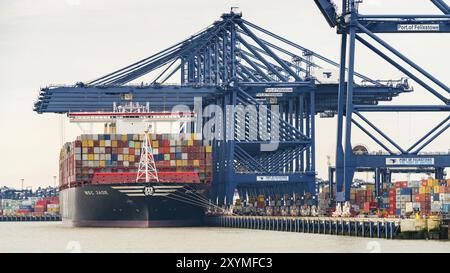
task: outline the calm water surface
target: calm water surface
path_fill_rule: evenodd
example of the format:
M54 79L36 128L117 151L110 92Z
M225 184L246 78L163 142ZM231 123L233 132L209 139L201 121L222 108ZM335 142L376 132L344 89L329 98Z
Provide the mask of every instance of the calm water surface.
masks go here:
M242 229L208 228L161 228L147 229L135 228L73 228L64 226L58 222L18 222L8 223L2 222L0 226L0 252L445 252L450 253L450 241L445 242L437 241L413 241L360 238L338 236L251 230Z

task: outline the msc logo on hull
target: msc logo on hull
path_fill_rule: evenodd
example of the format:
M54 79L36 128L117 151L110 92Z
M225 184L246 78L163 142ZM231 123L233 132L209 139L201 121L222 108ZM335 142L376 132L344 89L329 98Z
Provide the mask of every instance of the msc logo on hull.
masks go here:
M174 193L179 189L183 188L183 186L169 186L159 185L157 186L112 186L113 189L117 190L122 193L126 194L128 196L167 196L171 194L172 193Z
M144 195L148 196L152 196L155 192L155 191L154 187L144 187Z

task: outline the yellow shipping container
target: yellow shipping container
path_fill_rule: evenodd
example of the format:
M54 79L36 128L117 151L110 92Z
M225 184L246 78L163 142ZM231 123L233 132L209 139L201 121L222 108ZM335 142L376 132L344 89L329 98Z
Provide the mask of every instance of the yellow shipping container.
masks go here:
M123 161L129 161L129 155L125 154L123 156Z
M137 149L141 148L141 142L135 142L135 149Z
M182 160L176 160L176 166L178 167L182 166Z
M133 161L134 163L135 159L135 156L134 155L130 155L128 156L129 160L129 161Z
M157 140L153 140L155 141L152 141L152 148L158 148L159 146L159 142Z
M431 191L431 187L427 187L429 186L425 187L421 186L419 189L419 193L421 194L430 193Z
M428 181L428 186L434 186L438 185L437 180L432 178L429 178Z
M82 140L82 145L83 147L87 147L88 145L88 140Z
M113 147L117 147L117 140L112 140L111 143L112 148Z
M205 146L205 150L207 153L211 153L212 151L212 146Z
M440 193L440 187L438 186L434 186L434 191L433 189L434 194Z
M89 161L93 161L94 159L94 154L88 154L88 159Z
M101 147L105 147L105 141L104 140L100 140L99 142L99 146Z
M88 140L88 147L93 147L94 145L94 141L92 140Z
M100 160L102 161L99 161L99 166L101 167L105 167L105 165L106 165L104 160Z
M188 146L193 146L193 140L188 140L188 144L187 142Z
M198 160L194 160L193 163L194 166L200 166L200 161Z
M128 139L127 140L127 135L121 135L121 140L123 141L127 141Z

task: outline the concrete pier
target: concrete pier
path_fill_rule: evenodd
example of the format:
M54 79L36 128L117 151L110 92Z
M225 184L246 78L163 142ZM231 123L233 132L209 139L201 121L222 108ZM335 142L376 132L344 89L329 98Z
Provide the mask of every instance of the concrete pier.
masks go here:
M363 237L392 239L399 238L401 231L401 219L358 218L342 218L320 217L275 217L253 216L215 216L207 218L206 223L209 226L220 227L253 229L277 231L323 234L340 235Z

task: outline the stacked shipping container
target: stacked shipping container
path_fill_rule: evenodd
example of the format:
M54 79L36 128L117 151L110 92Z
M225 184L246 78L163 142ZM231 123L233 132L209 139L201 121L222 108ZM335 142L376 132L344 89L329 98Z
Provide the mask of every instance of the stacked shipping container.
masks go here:
M101 134L99 135L82 135L73 142L66 143L63 147L60 154L60 187L65 188L71 186L78 186L85 183L92 183L95 173L130 173L137 172L144 135L134 134ZM201 140L200 136L196 134L149 134L156 166L158 172L193 172L197 173L202 183L207 183L211 182L212 167L211 146Z
M0 204L1 215L10 216L27 216L58 215L60 212L59 201L59 197L47 197L43 198L32 197L23 200L1 199Z
M365 185L364 187L360 188L351 188L350 195L350 202L354 211L361 212L369 213L371 209L375 209L377 205L375 201L374 190L374 185Z
M383 211L392 216L407 216L417 213L422 216L438 215L443 214L450 214L450 180L445 180L427 179L420 181L407 181L396 182L389 185L384 185L381 195L381 199L377 200L375 196L374 185L366 185L360 188L352 188L350 194L350 200L353 210L367 214L372 214L377 211ZM318 196L319 202L319 206L326 204L322 199L327 197L320 193Z
M427 179L427 180L407 182L400 182L394 183L394 186L389 189L389 214L398 216L416 213L424 216L433 215L444 213L448 214L450 205L450 180L445 180Z

